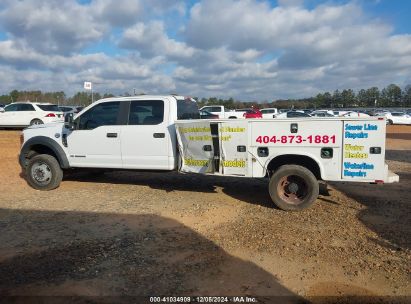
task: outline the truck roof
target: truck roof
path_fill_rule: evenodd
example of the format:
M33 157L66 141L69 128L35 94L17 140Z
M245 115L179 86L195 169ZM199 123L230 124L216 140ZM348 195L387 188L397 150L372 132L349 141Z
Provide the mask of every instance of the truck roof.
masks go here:
M171 98L169 97L174 98L177 100L183 100L190 99L194 100L192 97L176 95L135 95L131 96L120 96L104 98L97 101L95 102L100 102L108 100L125 101L127 101L139 99L156 99Z

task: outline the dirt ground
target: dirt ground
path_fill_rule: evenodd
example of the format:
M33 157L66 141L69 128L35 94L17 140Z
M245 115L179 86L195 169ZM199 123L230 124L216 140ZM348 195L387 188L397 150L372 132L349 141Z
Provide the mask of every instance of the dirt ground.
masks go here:
M387 133L387 161L391 169L400 175L400 183L383 185L336 183L323 188L317 201L311 209L297 213L280 211L273 206L268 194L266 181L237 178L218 178L206 176L169 173L112 172L103 174L84 172L67 175L58 189L47 192L36 191L29 187L21 176L17 160L19 149L19 131L0 130L0 295L117 296L121 295L172 296L195 295L258 296L259 303L308 301L317 302L335 300L334 296L363 296L363 300L369 299L411 301L411 204L410 200L411 180L411 126L389 126ZM271 296L290 296L277 299Z

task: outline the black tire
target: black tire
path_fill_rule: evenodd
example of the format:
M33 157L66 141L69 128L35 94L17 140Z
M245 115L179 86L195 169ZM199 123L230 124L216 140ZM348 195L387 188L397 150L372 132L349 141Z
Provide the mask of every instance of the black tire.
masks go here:
M30 125L40 125L45 123L41 120L39 119L33 119L30 123Z
M229 119L237 119L237 117L230 116Z
M63 176L63 172L57 160L53 156L46 154L41 154L33 157L29 160L26 170L26 178L29 185L35 189L40 190L46 191L51 190L57 188L60 184L62 180Z
M390 119L388 119L387 122L388 125L393 125L393 121Z
M309 208L316 200L319 194L319 185L317 179L311 171L304 167L297 165L283 165L276 170L272 176L269 183L269 193L272 200L276 206L285 211L300 211Z

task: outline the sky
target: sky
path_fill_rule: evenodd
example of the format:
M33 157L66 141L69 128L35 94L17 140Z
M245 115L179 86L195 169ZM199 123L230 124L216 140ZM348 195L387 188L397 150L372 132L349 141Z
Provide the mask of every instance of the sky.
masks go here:
M23 90L64 91L69 96L83 89L84 80L93 82L94 90L103 93L110 92L116 94L130 93L163 94L175 93L187 96L233 98L246 101L267 101L283 98L297 98L313 96L321 92L350 88L355 90L377 86L381 88L393 83L405 88L411 81L411 1L393 0L272 0L201 0L197 1L159 0L0 0L0 94L8 94L12 89Z

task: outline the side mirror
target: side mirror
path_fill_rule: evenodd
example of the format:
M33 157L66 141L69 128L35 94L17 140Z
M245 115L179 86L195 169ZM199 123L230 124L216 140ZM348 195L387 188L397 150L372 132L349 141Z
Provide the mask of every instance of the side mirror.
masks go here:
M70 129L68 130L73 130L74 128L73 113L70 113L65 116L65 122L64 124L65 128Z

